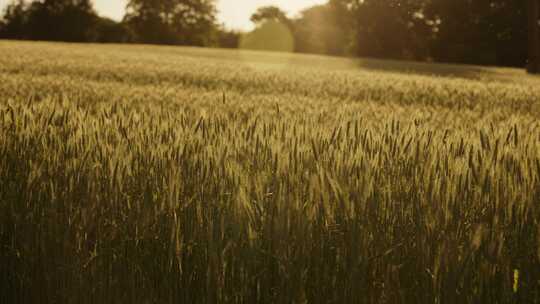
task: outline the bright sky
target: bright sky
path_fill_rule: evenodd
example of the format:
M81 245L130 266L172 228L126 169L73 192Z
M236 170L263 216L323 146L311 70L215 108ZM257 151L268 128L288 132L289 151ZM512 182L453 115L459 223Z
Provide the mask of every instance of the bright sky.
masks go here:
M253 26L249 19L252 13L259 7L269 5L274 5L281 8L293 16L303 9L318 4L326 3L328 0L217 0L217 6L219 13L219 20L229 28L247 30L251 29ZM96 9L100 15L106 16L118 20L122 18L127 0L93 0ZM0 7L3 11L4 6L12 0L0 0Z

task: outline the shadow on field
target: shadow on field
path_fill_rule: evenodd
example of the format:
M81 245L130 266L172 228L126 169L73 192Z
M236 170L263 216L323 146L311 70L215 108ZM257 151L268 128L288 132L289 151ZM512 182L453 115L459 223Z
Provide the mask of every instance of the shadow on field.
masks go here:
M433 76L454 77L471 79L475 79L500 75L497 71L492 68L469 65L446 64L391 60L369 59L358 59L356 61L358 68L376 71L409 74L415 74Z

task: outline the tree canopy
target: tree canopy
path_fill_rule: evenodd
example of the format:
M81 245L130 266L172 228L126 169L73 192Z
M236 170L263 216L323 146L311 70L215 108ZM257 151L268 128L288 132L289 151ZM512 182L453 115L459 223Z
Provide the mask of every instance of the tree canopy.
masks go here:
M257 9L257 11L253 13L250 19L253 23L258 24L267 21L273 21L280 22L284 24L289 25L290 21L286 13L278 7L274 6L265 6Z
M526 0L332 0L326 4L304 10L293 22L297 49L303 51L336 55L346 54L350 55L383 58L424 60L458 63L467 63L524 67L527 59L527 5Z
M296 50L300 52L325 54L334 55L346 55L350 50L351 43L350 38L351 33L347 18L342 18L345 11L341 10L337 5L330 4L328 5L319 5L303 10L298 18L294 22L294 32L296 39Z
M252 38L263 33L270 34L270 28L285 30L276 23L284 25L292 36L295 51L333 55L362 56L383 58L526 67L528 53L539 53L540 46L528 45L528 40L539 41L538 13L533 17L527 3L534 3L538 9L540 0L329 0L326 4L309 7L290 19L286 11L274 6L263 6L253 13L251 19L257 26L258 35L251 35L248 40L259 46L270 43ZM72 41L129 42L206 46L237 47L240 43L240 33L217 26L215 0L129 0L126 9L126 14L122 22L99 17L93 9L91 0L13 0L5 9L0 24L0 38ZM273 22L263 30L262 23ZM536 30L536 35L527 29Z
M214 0L129 0L127 7L127 11L124 21L133 32L137 41L145 43L173 44L194 45L208 45L213 39L213 32L215 28L216 11L215 7Z
M3 26L0 32L3 37L17 39L51 40L81 42L88 41L91 34L91 27L97 16L93 9L90 0L53 0L35 1L28 3L22 0L18 0L13 2L7 6L4 17Z

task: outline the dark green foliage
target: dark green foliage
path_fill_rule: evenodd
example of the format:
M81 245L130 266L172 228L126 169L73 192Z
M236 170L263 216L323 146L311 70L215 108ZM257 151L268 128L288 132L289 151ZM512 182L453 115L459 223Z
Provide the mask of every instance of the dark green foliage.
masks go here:
M45 40L79 42L127 42L131 40L129 32L125 26L112 20L97 16L89 0L53 0L28 2L20 0L9 4L6 8L0 32L0 38L15 39Z
M144 43L194 45L203 46L212 44L214 40L215 28L215 5L213 0L130 0L127 7L127 12L124 21L134 34L136 41Z
M332 55L344 55L350 53L351 44L351 30L350 21L347 17L348 12L340 7L334 1L327 5L320 5L309 8L301 12L300 18L293 20L296 49L297 52L312 53L316 53Z
M293 20L297 51L338 55L345 54L366 57L424 60L432 60L444 62L524 67L527 59L527 13L525 0L470 1L465 0L332 0L327 4L307 9L297 19Z
M221 28L217 30L217 46L224 48L238 48L240 39L241 33L233 30L229 30L222 28Z
M367 0L359 4L351 5L351 14L355 22L355 27L354 42L356 54L362 56L384 58L409 59L423 59L423 54L425 57L425 42L421 41L416 32L422 27L422 20L417 17L417 12L421 11L423 4L421 1L385 0ZM423 36L422 39L429 39L429 36Z
M430 5L426 7L426 17L441 21L435 27L437 31L432 46L432 57L440 61L509 66L525 66L527 55L527 0L472 1L466 0L433 0Z
M107 18L97 17L94 24L92 32L91 41L97 42L108 43L119 43L130 42L134 41L132 34L129 30L126 25Z
M6 7L3 18L0 22L0 38L15 39L23 39L28 38L27 23L27 19L26 6L23 0L19 0L11 3Z
M269 21L279 22L291 27L291 23L285 12L278 7L274 6L265 6L259 8L250 18L251 21L256 24L260 24Z
M275 6L260 7L250 19L259 25L267 21L277 21L287 26L293 34L297 52L368 57L490 65L526 67L528 54L539 54L538 47L527 49L528 40L534 41L535 34L528 39L528 28L536 29L534 20L527 23L527 16L531 9L527 9L527 2L538 4L538 0L391 0L329 0L327 4L315 6L302 11L298 17L288 18L287 13ZM14 0L6 9L3 19L0 23L0 38L17 39L113 42L134 42L160 44L237 47L239 35L220 29L215 24L216 13L214 0L132 0L128 2L126 15L122 24L96 17L89 0L51 0L26 2L22 0Z
M540 73L540 0L528 0L528 8L527 6L528 14L528 37L529 41L527 69L529 73Z
M22 0L17 0L8 5L0 25L0 38L84 42L132 42L174 44L207 45L215 44L215 10L213 1L204 0L156 1L135 0L128 3L128 12L123 23L119 23L109 19L99 17L94 11L90 0L50 0L29 2Z
M91 4L90 0L46 0L42 2L35 1L29 4L26 10L26 32L27 38L35 40L45 40L62 41L81 42L89 40L90 31L96 16Z

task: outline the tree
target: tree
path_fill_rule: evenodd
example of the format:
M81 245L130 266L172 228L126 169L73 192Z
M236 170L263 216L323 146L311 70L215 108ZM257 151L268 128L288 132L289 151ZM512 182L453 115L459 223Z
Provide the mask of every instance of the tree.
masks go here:
M345 55L350 45L349 40L349 27L344 22L347 16L343 16L338 9L332 2L324 5L319 5L311 7L302 11L299 17L293 21L294 27L294 33L297 52L314 53L333 55Z
M137 41L145 43L168 44L197 45L202 46L211 44L214 32L216 28L215 23L215 19L216 12L214 0L129 0L127 7L127 13L124 20L127 25L133 32Z
M94 42L107 43L122 43L131 42L133 39L129 31L123 23L117 22L108 18L101 17L97 17L95 23L93 27L91 36L90 41Z
M436 27L437 31L431 47L433 58L438 61L477 64L523 66L526 59L526 19L527 9L525 1L507 0L432 0L427 7L426 13L430 19L439 21Z
M224 27L220 27L217 31L217 46L223 48L237 48L239 47L240 39L241 34L239 32L232 30L225 29Z
M290 27L291 23L285 12L278 7L274 6L265 6L260 8L254 13L253 13L250 19L253 23L258 24L268 21L280 22Z
M27 22L27 15L26 13L27 5L24 0L17 0L19 1L14 1L8 5L5 9L3 18L0 21L0 38L15 39L23 39L27 38L27 30L26 26Z
M527 68L530 73L540 73L540 1L536 0L529 0L529 16L528 20L529 30L529 59Z
M350 8L355 21L355 45L356 53L360 56L387 58L406 58L423 59L425 51L424 50L426 42L421 40L429 38L417 33L425 33L426 24L422 14L426 1L406 0L365 0L361 1L353 0L347 3Z
M90 0L45 0L43 1L33 1L28 8L28 24L29 38L36 40L48 40L78 42L88 41L91 29L97 16L94 10Z
M279 8L274 6L266 6L258 9L251 17L251 21L255 23L256 27L252 32L242 35L239 42L240 49L263 50L268 51L293 52L295 43L293 34L292 33L292 24L286 15L286 13Z
M297 32L301 32L297 37L309 37L309 41L320 45L324 43L316 38L325 36L332 26L341 30L340 34L345 36L346 44L351 45L354 54L360 56L388 58L444 61L442 62L516 66L524 67L527 56L527 12L534 11L527 8L525 0L518 1L514 0L330 0L329 4L340 8L339 12L334 14L336 21L329 22L331 14L325 13L325 18L317 17L323 21L307 30L303 30L302 22L296 22ZM312 20L317 19L312 16L307 16ZM304 40L300 40L300 45L304 44ZM531 38L539 36L531 34ZM537 6L539 0L534 0ZM321 9L318 14L323 14ZM314 31L320 33L314 35Z
M2 37L18 39L46 40L69 41L77 42L88 41L91 29L97 16L93 9L90 0L54 0L34 1L28 4L22 0L12 2L7 8L4 19L1 33Z

